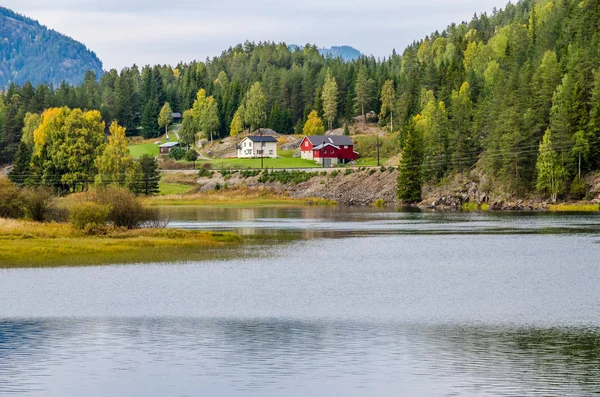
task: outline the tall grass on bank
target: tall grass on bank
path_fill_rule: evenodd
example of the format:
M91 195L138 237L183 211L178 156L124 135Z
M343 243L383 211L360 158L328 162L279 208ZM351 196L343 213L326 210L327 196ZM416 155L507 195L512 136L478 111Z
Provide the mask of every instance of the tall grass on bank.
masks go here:
M593 212L600 211L600 204L558 204L556 205L548 205L548 210L555 212Z
M102 235L90 236L68 224L47 223L45 224L20 220L0 219L0 268L17 267L90 265L159 262L168 262L217 258L227 254L227 248L238 246L241 242L240 236L234 233L222 233L169 229L141 229L129 230L122 228L110 228Z

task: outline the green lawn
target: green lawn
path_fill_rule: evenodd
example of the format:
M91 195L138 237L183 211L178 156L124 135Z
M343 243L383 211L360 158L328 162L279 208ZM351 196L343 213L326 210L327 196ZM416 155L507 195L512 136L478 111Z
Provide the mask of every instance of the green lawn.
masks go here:
M377 166L377 158L359 158L356 162L355 166ZM384 165L388 160L388 158L382 158L384 157L380 158L380 165Z
M159 183L160 195L171 195L187 193L193 189L193 186L181 184L173 183L163 183Z
M198 160L196 164L209 163L216 169L240 169L261 168L261 159L245 159L231 158L229 159L217 159L208 161ZM321 166L312 161L299 158L287 158L278 158L274 159L270 158L264 158L264 168L317 168Z
M279 150L278 148L277 154L282 157L285 158L293 158L293 156L296 152L296 150Z
M163 135L148 143L142 143L129 145L128 148L133 158L140 158L143 154L148 154L152 156L157 156L159 153L159 145L166 142L165 135ZM177 138L174 133L170 135L169 140L170 142L177 141ZM155 144L156 141L160 141L160 144Z
M158 146L153 143L143 143L145 144L129 145L128 148L133 158L140 158L143 154L148 154L152 156L156 156L159 154L159 150Z

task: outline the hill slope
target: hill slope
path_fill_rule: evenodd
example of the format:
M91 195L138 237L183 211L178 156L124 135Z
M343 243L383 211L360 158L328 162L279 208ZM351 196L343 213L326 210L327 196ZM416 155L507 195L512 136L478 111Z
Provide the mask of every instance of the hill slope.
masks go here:
M18 14L6 8L0 7L0 88L5 87L12 82L21 85L28 81L34 85L45 83L59 84L63 81L73 84L81 83L86 70L93 70L97 76L102 75L102 63L95 54L80 43L55 31L42 26L38 22Z

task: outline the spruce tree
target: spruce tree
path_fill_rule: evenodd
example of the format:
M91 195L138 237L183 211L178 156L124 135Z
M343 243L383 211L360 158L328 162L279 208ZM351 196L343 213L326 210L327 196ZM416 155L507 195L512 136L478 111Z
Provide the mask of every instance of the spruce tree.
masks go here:
M397 196L399 200L405 203L415 203L421 201L422 180L423 182L422 170L423 156L422 139L419 132L415 127L414 122L410 122L406 129L405 134L406 138L399 169L397 184Z
M26 180L31 172L31 168L30 163L31 161L32 151L27 144L23 140L20 143L14 159L13 166L9 174L9 177L12 182L20 186L24 185Z
M159 188L160 174L158 170L158 164L155 158L147 154L142 156L139 160L141 171L140 180L134 190L135 193L142 194L148 196L158 194L160 190Z

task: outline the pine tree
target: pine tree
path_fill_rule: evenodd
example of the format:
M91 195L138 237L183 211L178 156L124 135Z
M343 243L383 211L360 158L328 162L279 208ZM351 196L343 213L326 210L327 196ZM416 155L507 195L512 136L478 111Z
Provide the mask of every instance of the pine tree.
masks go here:
M358 74L355 86L356 102L361 112L363 123L363 131L366 127L366 118L365 107L369 106L374 94L375 81L367 75L367 71L365 67L361 67Z
M333 124L337 116L338 98L338 86L336 80L333 76L330 69L327 72L326 79L323 88L322 94L323 108L324 116L328 123L328 129L331 130L333 129Z
M140 169L140 178L135 188L134 193L143 194L147 196L158 194L160 190L159 188L160 174L158 170L158 164L155 158L146 154L139 159Z
M14 159L13 166L8 176L12 182L22 187L30 174L31 170L30 161L31 163L32 151L23 139L20 143Z
M396 101L395 95L394 80L386 80L381 90L381 102L380 119L385 119L389 114L390 118L390 131L393 131L393 120Z
M421 200L421 193L423 177L422 176L422 167L423 157L422 140L420 134L416 128L414 122L410 122L405 131L406 140L400 163L397 184L397 196L400 201L407 203L415 203Z

